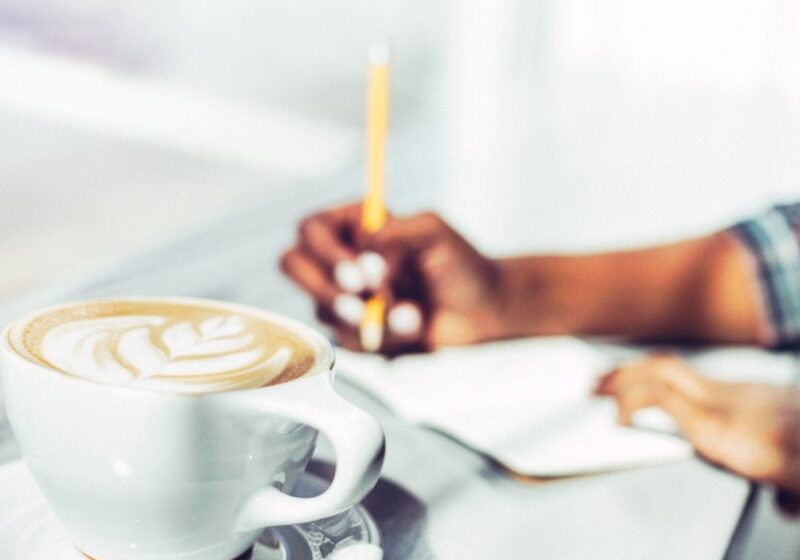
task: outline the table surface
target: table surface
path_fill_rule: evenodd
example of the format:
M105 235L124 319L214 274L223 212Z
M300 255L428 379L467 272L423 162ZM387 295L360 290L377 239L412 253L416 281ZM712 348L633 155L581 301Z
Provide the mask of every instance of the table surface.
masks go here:
M767 495L756 494L742 519L750 485L697 459L660 466L535 484L512 479L490 461L441 434L410 425L393 416L357 388L340 384L339 390L380 418L387 435L387 454L383 478L366 502L381 526L388 559L533 557L541 558L706 559L729 557L765 557L762 552L769 548L774 559L798 542L797 531L775 523ZM313 322L311 304L278 272L275 263L280 250L290 242L298 218L313 209L357 197L361 189L361 174L355 169L323 182L299 185L225 217L187 237L172 240L161 249L121 262L100 274L76 280L0 307L0 321L5 322L22 312L48 304L69 299L123 295L170 294L209 297L262 306ZM431 184L430 168L413 163L426 158L412 144L394 160L405 167L404 182ZM436 203L425 189L407 189L393 198L394 207L402 212ZM16 457L14 445L0 431L0 462ZM330 451L323 442L317 455L330 460ZM734 548L728 551L734 533ZM415 180L413 168L421 175Z

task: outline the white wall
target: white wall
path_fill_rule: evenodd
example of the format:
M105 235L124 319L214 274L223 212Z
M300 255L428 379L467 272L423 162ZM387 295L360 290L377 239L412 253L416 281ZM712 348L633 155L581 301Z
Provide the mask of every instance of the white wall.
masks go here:
M635 0L410 0L400 3L369 0L279 2L266 0L174 0L170 2L59 0L5 0L0 7L0 37L103 62L116 68L239 101L308 116L359 130L362 124L365 45L369 37L385 32L393 39L395 55L393 126L430 126L445 121L447 181L444 211L477 241L492 251L597 249L646 244L700 233L722 226L779 198L800 198L800 5L793 0L676 0L670 3Z
M498 251L603 249L664 241L715 229L781 198L800 198L800 5L791 1L702 0L665 2L568 0L529 2L521 0L473 0L457 13L450 85L450 175L446 208L451 218L488 249Z
M0 40L12 40L39 48L96 60L112 67L249 101L255 101L358 126L362 124L366 47L370 38L388 34L394 47L395 109L398 119L410 114L429 98L431 84L438 82L450 18L450 1L326 0L173 0L166 2L134 0L3 0L0 4Z

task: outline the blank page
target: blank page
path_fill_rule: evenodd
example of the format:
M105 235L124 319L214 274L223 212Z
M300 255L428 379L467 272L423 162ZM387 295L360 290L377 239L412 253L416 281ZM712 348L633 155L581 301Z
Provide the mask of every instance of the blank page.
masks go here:
M597 377L612 366L605 354L579 339L568 337L541 337L445 349L429 354L409 355L392 360L338 349L338 374L371 394L406 419L444 432L518 473L539 477L574 475L677 460L691 456L691 446L675 434L617 426L616 405L609 399L590 396Z

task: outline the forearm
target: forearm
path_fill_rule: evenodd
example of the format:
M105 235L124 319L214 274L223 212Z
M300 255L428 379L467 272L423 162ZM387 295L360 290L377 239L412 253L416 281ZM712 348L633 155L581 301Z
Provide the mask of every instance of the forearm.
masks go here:
M531 256L496 260L500 272L505 336L521 336L535 334L583 334L620 335L640 339L687 340L753 343L757 338L757 305L753 278L738 244L728 234L720 233L707 237L649 249L579 256Z

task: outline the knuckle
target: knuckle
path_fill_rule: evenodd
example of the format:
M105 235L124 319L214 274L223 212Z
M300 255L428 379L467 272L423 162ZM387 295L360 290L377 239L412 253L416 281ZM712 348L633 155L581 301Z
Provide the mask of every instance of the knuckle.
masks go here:
M347 225L355 223L359 221L362 213L361 209L363 204L361 201L331 207L315 214L319 219L328 223Z
M638 375L637 370L628 368L624 368L616 371L613 377L613 384L621 391L629 389L630 386L636 382Z
M679 367L684 368L688 365L682 358L676 355L668 355L663 358L663 362L666 366L673 367Z
M660 367L675 367L681 363L681 359L677 356L673 354L667 353L659 353L651 356L649 359L653 365Z
M667 374L683 367L683 362L679 357L669 354L659 354L646 359L645 364L648 370L656 374Z
M291 269L291 264L293 259L294 253L294 249L289 249L282 254L279 259L279 266L281 270L285 273L289 273Z
M421 212L417 215L417 219L421 222L430 227L440 227L444 224L444 220L435 212L431 210L426 210Z
M298 228L298 233L301 238L307 238L311 231L317 218L316 216L306 216L299 221Z

